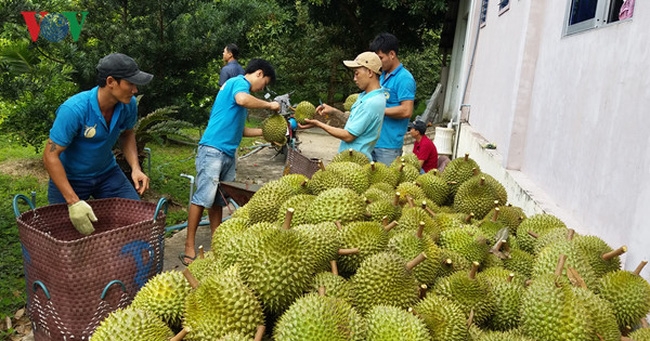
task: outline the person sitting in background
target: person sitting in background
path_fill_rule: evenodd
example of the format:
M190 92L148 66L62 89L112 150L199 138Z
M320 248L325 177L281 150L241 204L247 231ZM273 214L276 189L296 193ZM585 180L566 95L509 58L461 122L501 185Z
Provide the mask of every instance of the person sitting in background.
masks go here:
M437 149L432 141L426 135L426 125L423 121L416 120L408 124L408 132L414 139L413 153L417 156L423 172L428 172L432 169L438 169L438 154Z

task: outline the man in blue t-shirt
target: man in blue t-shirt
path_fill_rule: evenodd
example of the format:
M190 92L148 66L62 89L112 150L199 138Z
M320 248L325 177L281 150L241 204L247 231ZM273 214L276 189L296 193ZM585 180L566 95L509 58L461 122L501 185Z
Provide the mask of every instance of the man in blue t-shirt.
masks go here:
M67 203L72 224L81 233L85 235L91 234L94 230L92 222L97 220L91 207L84 201L92 197L96 199L118 197L139 200L139 195L149 188L149 178L142 172L138 159L136 143L133 128L137 120L137 107L134 95L138 92L137 86L148 84L154 76L140 70L133 58L119 53L113 53L102 58L97 65L98 86L70 97L57 109L55 119L43 155L44 164L50 177L48 192L48 200L50 204ZM132 185L116 163L112 150L118 138L123 153L132 170Z
M235 175L236 151L243 137L262 136L262 129L244 127L248 112L247 109L268 109L274 111L280 111L280 104L276 102L270 102L253 97L250 93L263 90L268 84L275 81L275 71L269 62L261 59L252 59L247 66L245 74L237 76L229 80L218 93L212 108L207 127L199 143L195 164L197 173L196 178L197 189L192 198L188 216L187 234L184 253L179 254L180 261L187 266L196 258L195 243L196 232L205 208L207 208L212 233L214 233L222 221L223 207L227 205L219 193L218 186L220 181L234 181Z
M237 60L239 55L239 50L236 44L230 43L224 48L222 56L225 63L224 67L221 69L220 76L218 84L221 89L223 86L228 79L241 75L245 74L244 70Z
M373 160L388 165L402 154L403 143L409 121L413 112L416 88L416 84L412 75L401 63L398 57L398 39L390 33L380 33L373 41L370 46L370 51L375 51L382 61L382 73L380 79L380 84L385 91L386 99L386 108L381 133L372 153Z
M351 108L349 117L344 128L338 128L314 119L305 119L306 125L300 125L301 128L319 127L332 136L341 139L339 152L350 149L356 150L363 153L370 159L372 150L379 137L386 103L383 91L379 84L379 76L381 72L381 61L375 52L364 52L351 61L343 61L344 65L354 70L354 81L362 92ZM344 115L339 110L326 104L322 104L316 108L316 113L321 115L328 114Z

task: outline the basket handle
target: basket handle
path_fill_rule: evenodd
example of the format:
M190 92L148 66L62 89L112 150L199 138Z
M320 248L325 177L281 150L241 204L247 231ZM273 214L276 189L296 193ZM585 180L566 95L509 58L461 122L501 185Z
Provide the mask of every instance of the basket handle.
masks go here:
M18 203L19 199L23 199L30 207L33 211L35 209L35 205L33 201L25 195L23 194L18 194L14 196L13 201L13 207L14 213L16 218L20 216L21 215L20 210L18 206Z
M164 197L159 199L154 215L153 220L154 224L156 222L158 215L163 205L164 205L164 213L167 214L168 207L168 203L166 199Z
M101 300L104 300L109 288L114 284L120 284L121 287L123 292L126 292L126 288L124 284L119 280L112 280L112 281L108 283L102 292L101 296Z
M45 285L42 281L38 280L34 282L33 286L34 294L37 290L39 286L42 290L43 290L45 294L47 299L50 300L51 298L50 294Z

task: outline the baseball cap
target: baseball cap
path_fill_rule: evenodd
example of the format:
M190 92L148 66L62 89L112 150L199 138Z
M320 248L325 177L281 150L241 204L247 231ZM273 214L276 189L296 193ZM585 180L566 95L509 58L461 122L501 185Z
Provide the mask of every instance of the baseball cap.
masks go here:
M153 75L140 70L136 62L130 57L121 53L113 53L101 58L96 68L100 78L104 78L111 76L115 78L124 79L136 85L146 85L152 80Z
M423 121L415 120L417 121L410 122L408 125L408 129L416 129L420 134L424 135L426 131L426 125Z
M381 60L377 54L373 52L363 52L357 56L354 60L347 60L343 61L344 65L350 68L366 67L367 68L378 74L381 74L381 69L382 65Z

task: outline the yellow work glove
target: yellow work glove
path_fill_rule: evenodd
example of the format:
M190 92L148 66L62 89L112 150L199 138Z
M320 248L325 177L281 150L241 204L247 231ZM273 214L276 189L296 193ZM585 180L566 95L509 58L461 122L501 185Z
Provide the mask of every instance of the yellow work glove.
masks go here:
M96 222L97 218L94 213L90 205L83 200L80 201L68 206L70 219L75 228L83 235L90 235L94 230L92 222Z

